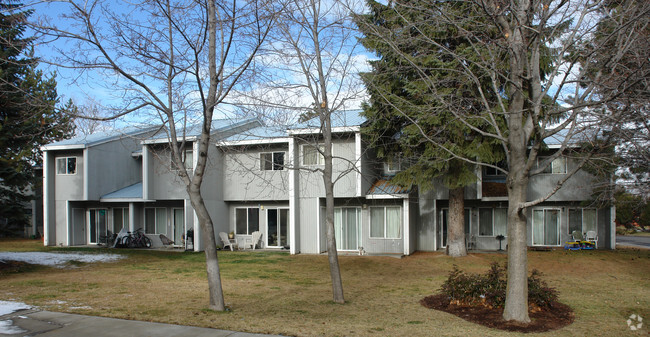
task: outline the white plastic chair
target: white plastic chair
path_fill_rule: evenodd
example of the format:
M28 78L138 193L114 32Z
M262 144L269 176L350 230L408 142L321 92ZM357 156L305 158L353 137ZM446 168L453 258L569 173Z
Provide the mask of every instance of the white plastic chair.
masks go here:
M260 240L262 235L263 234L259 231L254 231L251 236L251 238L249 242L247 238L247 240L244 244L245 247L250 246L252 250L255 250L255 247Z
M230 240L228 236L229 235L224 232L220 232L219 235L220 238L223 243L223 249L227 248L225 247L230 247L231 252L232 251L234 250L233 247L234 243L230 241Z
M598 237L595 231L587 231L585 239L587 241L592 241L597 248Z

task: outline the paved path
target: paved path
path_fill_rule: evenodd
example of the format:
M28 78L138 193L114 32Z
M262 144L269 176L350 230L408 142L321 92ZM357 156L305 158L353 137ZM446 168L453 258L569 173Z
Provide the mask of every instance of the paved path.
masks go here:
M617 246L622 246L638 248L650 248L650 236L624 236L616 235L616 242Z
M9 321L9 330L17 333L11 334L0 334L2 336L31 336L60 337L67 336L117 337L134 336L161 337L193 336L200 337L204 336L217 337L266 337L275 335L266 335L187 326L99 317L34 310L21 310L8 315L0 316L0 323Z

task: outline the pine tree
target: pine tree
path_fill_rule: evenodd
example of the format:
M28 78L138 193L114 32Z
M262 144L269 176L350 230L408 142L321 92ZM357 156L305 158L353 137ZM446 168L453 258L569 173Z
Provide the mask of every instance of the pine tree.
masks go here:
M449 2L437 4L445 15L457 15L460 23L456 26L438 25L428 14L419 9L427 4L420 0L411 0L401 3L403 10L397 13L390 4L385 5L369 0L370 14L358 18L358 25L365 36L361 40L363 45L380 56L379 60L369 62L373 70L362 75L370 96L369 102L363 106L363 113L370 121L366 131L378 148L378 155L388 159L399 156L408 163L407 168L396 175L392 181L401 185L417 184L421 190L433 189L435 180L440 180L450 189L449 200L448 254L455 256L466 255L464 240L464 187L477 181L477 163L496 165L505 158L502 150L493 138L484 138L478 131L487 128L482 112L485 99L494 106L495 87L487 75L483 78L463 76L462 67L477 65L479 49L463 30L474 31L485 29L484 35L495 34L472 15L472 7L462 2ZM430 43L425 39L432 39L456 53L457 57L430 48ZM448 97L458 97L451 107ZM473 73L480 74L482 69L474 69ZM432 78L438 82L432 87ZM474 60L466 63L464 58ZM398 55L394 49L401 51ZM385 37L390 36L390 42Z
M0 225L0 235L13 234L29 222L25 210L25 205L33 197L31 191L40 187L40 182L35 175L33 167L41 163L40 146L72 135L74 128L69 112L74 106L70 101L61 109L57 108L58 99L56 89L56 82L53 76L45 77L42 71L36 69L38 63L31 49L32 38L23 38L25 31L25 22L31 11L19 11L20 5L12 1L0 2Z

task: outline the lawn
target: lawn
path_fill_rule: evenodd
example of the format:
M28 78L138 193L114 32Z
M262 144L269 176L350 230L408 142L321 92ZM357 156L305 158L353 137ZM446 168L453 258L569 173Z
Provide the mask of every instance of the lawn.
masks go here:
M181 324L250 332L305 336L486 336L519 335L482 327L445 313L427 309L419 304L420 299L436 292L454 264L469 272L484 272L492 261L506 262L506 255L493 253L473 254L463 258L452 259L439 253L419 253L400 259L391 257L341 256L340 261L347 303L343 305L333 304L326 256L302 255L293 256L278 252L219 252L221 272L226 302L231 311L224 313L207 310L207 283L205 278L204 254L140 250L117 250L129 257L117 262L88 264L76 263L66 268L32 267L0 275L0 300L20 301L49 310L130 319ZM529 252L530 266L543 272L549 285L559 290L561 301L571 306L576 314L576 322L560 330L544 333L544 336L611 336L640 334L629 330L625 321L632 313L650 318L650 250L621 249L616 251L574 251ZM44 248L37 241L3 240L0 244L0 251L78 251L83 249ZM115 250L85 248L90 252L111 252ZM647 335L648 328L644 325L640 333Z

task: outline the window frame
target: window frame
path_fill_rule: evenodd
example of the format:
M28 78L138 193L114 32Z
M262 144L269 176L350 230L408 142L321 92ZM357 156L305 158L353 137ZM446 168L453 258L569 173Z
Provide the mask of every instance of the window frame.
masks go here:
M285 169L285 165L286 151L273 151L271 152L260 152L260 171L281 171ZM276 156L279 156L281 153L282 161L279 165L276 161ZM271 160L269 161L264 158L265 155L271 155ZM271 168L269 169L266 168L266 163L271 163Z
M181 157L182 160L186 170L193 170L194 158L193 153L194 155L194 150L190 147L182 150ZM174 163L173 158L171 151L170 152L170 168L175 171L179 171ZM189 164L188 162L188 153L190 157Z
M479 207L478 212L478 237L497 237L498 235L502 235L507 238L507 230L508 226L507 219L507 208L501 207ZM496 234L495 227L495 214L497 209L505 210L506 217L505 218L506 222L505 227L505 233L501 234ZM491 214L491 235L485 235L481 233L481 210L490 210Z
M57 157L56 160L56 174L59 175L76 175L78 170L77 169L77 158L79 157L73 156L67 156L65 157ZM60 164L61 160L65 160L65 173L61 173L60 170ZM72 159L74 159L74 172L70 173L70 162L68 162Z
M387 174L395 174L401 171L402 169L402 159L401 154L397 154L388 158L387 159L384 163L384 172ZM391 167L391 163L393 166L395 167Z
M260 216L260 207L234 207L234 230L233 232L237 235L251 235L255 231L260 231L260 225L261 221ZM247 233L239 233L237 224L238 220L237 211L240 210L246 210L246 227ZM257 210L257 229L252 231L251 232L250 219L250 210Z
M568 170L568 161L566 157L564 156L559 156L556 158L552 160L548 165L540 174L553 175L563 174L567 174ZM560 172L553 172L555 162L560 160L564 161L563 162L562 171ZM541 167L540 166L543 161L549 158L548 156L538 156L537 159L537 168Z
M368 234L370 239L386 239L391 240L402 239L403 225L403 214L402 207L397 205L390 205L388 206L370 206L368 211L370 228ZM387 212L388 208L394 208L399 210L399 221L398 225L399 235L396 237L388 237L387 235L388 229L387 231L388 221ZM372 210L374 209L383 209L383 236L379 237L377 236L373 236L372 223L373 225L373 219Z
M579 207L574 207L572 208L567 208L567 227L568 235L570 236L573 234L571 230L571 214L574 212L579 210L581 219L580 220L581 229L580 231L582 235L585 235L587 231L585 227L585 223L584 210L595 212L595 219L596 221L594 231L598 234L598 208L591 208L587 207L583 208Z
M144 212L144 233L147 234L155 234L153 235L163 234L167 236L169 224L169 215L168 208L166 207L145 207ZM161 209L165 211L165 216L166 220L165 225L165 232L157 232L158 223L158 210ZM154 210L154 233L151 233L147 231L147 210L148 210L150 209Z
M301 166L306 167L324 166L324 156L323 154L324 150L324 145L319 143L317 144L302 144L300 150L300 158ZM305 161L305 148L315 149L317 156L317 163L313 164L306 164Z
M536 207L531 210L531 241L531 246L544 246L561 247L562 237L562 231L561 233L563 210L559 207ZM547 212L551 211L555 211L558 213L557 218L557 244L549 244L545 243L541 244L536 244L535 227L536 224L535 219L535 212L542 212L543 216L543 229L544 241L546 241L546 218Z

